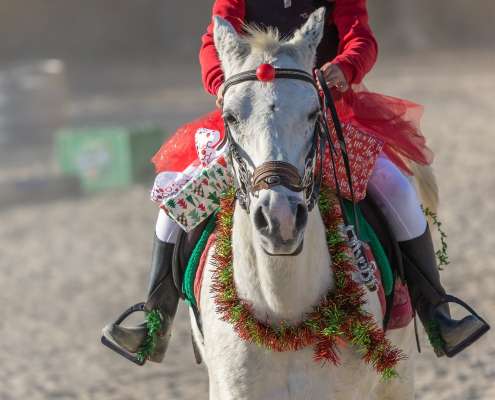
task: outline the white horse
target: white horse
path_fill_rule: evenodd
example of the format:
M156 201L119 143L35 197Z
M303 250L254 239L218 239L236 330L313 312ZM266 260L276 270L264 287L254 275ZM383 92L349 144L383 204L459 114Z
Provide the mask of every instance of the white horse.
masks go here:
M199 331L192 316L194 336L208 369L211 400L254 400L325 399L340 400L393 399L414 399L414 369L416 353L413 326L389 332L386 336L408 356L396 367L400 377L387 383L369 366L362 361L356 349L351 344L339 349L341 365L313 361L313 347L291 352L273 352L242 340L229 323L222 321L217 311L211 291L214 265L212 247L204 272L200 302L203 336ZM250 197L249 214L236 204L232 234L234 280L239 297L252 305L252 310L258 319L276 325L283 321L297 325L335 284L333 276L329 270L330 260L323 223L317 206L304 216L304 194L293 192L281 185ZM287 79L278 79L268 84L251 81L238 84L229 89L224 99L224 115L231 127L233 136L250 166L258 166L269 160L287 161L303 172L305 156L309 149L319 102L316 91L309 83ZM226 20L215 16L214 39L226 79L237 73L254 69L262 63L269 63L276 67L300 69L312 73L316 49L321 39L324 23L324 13L322 9L314 12L290 40L280 40L275 32L254 32L241 37ZM382 319L377 292L366 291L366 310L373 315L380 327ZM302 244L302 250L296 256L282 256L295 252Z

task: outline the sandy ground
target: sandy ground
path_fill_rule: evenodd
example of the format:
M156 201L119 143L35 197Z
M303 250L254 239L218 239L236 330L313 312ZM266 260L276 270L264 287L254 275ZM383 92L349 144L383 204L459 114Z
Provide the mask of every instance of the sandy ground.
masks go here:
M0 210L0 400L76 399L117 400L172 399L195 400L207 398L207 377L205 369L194 364L185 307L181 307L175 326L174 338L165 363L137 367L104 348L99 342L100 328L131 303L142 300L146 284L155 210L147 198L147 186L136 185L124 191L108 192L100 195L36 205L26 205ZM398 58L379 66L368 81L369 88L425 103L426 113L423 126L437 155L435 165L442 193L442 217L449 236L449 248L452 264L442 276L449 290L466 300L491 321L495 321L494 262L495 235L491 230L495 221L495 181L493 177L495 146L493 131L495 79L493 72L495 55L471 53L460 58L452 55L438 57ZM426 345L417 367L417 398L423 400L490 400L495 398L495 341L492 333L453 360L437 359ZM154 90L150 84L149 91L132 99L106 93L88 94L73 101L71 108L74 118L82 118L107 106L109 115L149 107L172 126L212 107L211 99L201 93L199 88L185 87L183 93L175 87ZM30 169L44 168L33 163Z

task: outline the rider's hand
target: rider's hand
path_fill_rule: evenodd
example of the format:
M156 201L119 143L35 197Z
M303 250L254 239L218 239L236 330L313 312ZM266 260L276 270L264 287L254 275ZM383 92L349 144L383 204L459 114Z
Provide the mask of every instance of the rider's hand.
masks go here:
M221 109L222 109L223 105L223 91L224 85L222 82L222 84L219 88L217 92L216 106Z
M345 92L349 89L349 85L344 74L340 68L336 65L331 63L326 63L321 69L327 83L330 87L336 87L339 92Z

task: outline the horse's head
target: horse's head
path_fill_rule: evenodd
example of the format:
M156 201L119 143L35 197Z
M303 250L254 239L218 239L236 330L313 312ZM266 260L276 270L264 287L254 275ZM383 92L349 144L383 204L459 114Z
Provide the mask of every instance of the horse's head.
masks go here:
M275 255L295 255L302 249L305 229L312 204L310 199L313 186L313 171L317 144L315 129L320 111L318 92L310 80L317 47L323 34L324 8L314 12L300 29L289 39L280 39L276 31L262 31L248 28L248 35L240 36L229 22L219 17L215 17L214 39L227 83L224 98L223 114L231 145L231 153L237 181L241 194L241 203L250 215L254 231L254 235L265 252ZM251 79L237 80L239 73L256 70L262 64L269 64L274 67L306 72L306 80L297 77L297 71L285 78L280 76L264 83L251 74Z

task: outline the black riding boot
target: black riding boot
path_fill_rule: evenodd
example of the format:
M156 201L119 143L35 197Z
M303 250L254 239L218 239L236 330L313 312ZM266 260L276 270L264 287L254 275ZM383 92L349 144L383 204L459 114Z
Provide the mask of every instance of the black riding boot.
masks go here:
M489 330L489 325L466 304L453 296L447 295L441 284L436 261L436 257L429 229L427 228L424 234L417 238L399 243L403 254L405 275L414 306L428 335L437 356L445 355L452 357L473 343ZM469 311L469 315L460 320L455 320L450 317L449 302L460 304Z
M179 296L173 280L172 264L174 244L160 241L155 234L151 265L151 270L147 302L134 305L123 313L115 322L108 325L103 329L102 342L111 349L130 360L140 365L144 364L147 359L156 362L162 362L170 339L173 320L177 311ZM153 338L148 329L150 323L144 322L134 327L124 327L119 324L135 311L145 311L148 315L148 320L151 313L155 315L155 324L158 323L157 336Z

